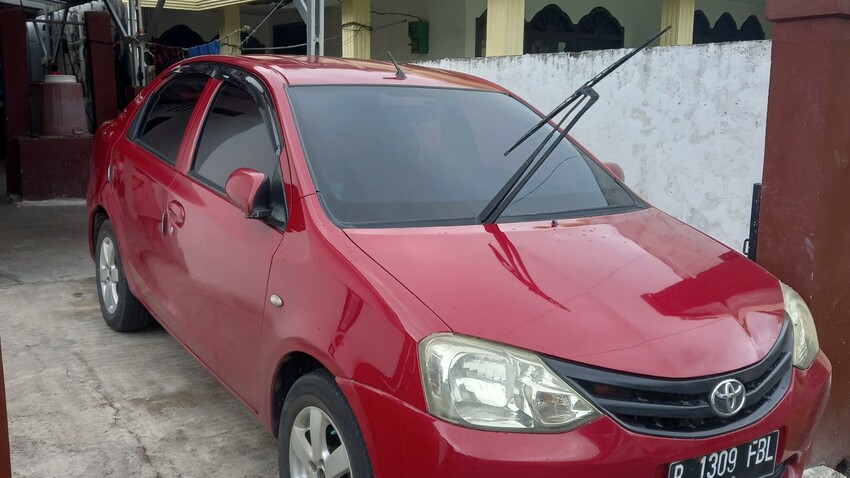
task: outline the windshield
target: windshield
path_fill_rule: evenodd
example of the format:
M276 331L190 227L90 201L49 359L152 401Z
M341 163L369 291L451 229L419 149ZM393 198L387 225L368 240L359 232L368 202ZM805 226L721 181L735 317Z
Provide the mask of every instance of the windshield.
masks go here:
M305 151L324 207L336 222L349 227L371 227L473 224L477 216L551 129L546 126L506 157L503 153L517 138L540 120L540 116L516 99L501 93L471 90L389 86L301 86L290 88L290 96ZM562 141L556 150L535 174L501 216L500 221L558 218L568 216L602 214L612 208L636 208L635 199L605 171L568 141Z

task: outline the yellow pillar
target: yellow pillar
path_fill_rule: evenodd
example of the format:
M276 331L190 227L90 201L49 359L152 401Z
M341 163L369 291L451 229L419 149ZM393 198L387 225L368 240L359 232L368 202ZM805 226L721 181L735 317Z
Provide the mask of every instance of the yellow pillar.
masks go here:
M225 6L220 8L220 28L219 33L221 55L237 55L241 54L241 50L238 46L241 42L241 34L238 30L241 28L240 9L240 4Z
M371 55L371 31L365 27L371 24L370 0L342 0L342 56L348 58L370 59Z
M695 0L663 0L662 9L662 28L671 24L672 28L666 35L662 36L660 41L662 46L685 45L691 45L693 42L693 31L695 7Z
M522 55L524 50L525 6L525 0L488 0L487 15L486 56Z

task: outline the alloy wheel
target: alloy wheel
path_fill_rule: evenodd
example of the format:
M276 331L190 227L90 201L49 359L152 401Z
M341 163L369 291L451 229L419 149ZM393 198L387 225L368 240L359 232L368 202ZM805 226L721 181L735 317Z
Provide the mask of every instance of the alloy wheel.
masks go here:
M118 283L119 277L116 259L116 250L115 245L110 237L105 237L101 243L99 258L98 262L100 287L101 296L108 313L113 314L117 309L119 300L118 295Z
M320 408L313 406L307 406L299 412L294 421L290 435L289 448L290 477L295 478L352 478L351 463L344 443L338 429L329 416Z

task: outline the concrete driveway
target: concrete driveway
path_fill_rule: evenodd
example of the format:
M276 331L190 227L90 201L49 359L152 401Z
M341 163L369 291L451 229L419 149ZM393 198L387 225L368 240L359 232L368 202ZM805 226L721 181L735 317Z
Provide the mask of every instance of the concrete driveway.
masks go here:
M6 379L13 472L15 477L278 477L276 442L249 410L228 393L162 327L132 334L117 334L106 327L101 317L95 290L94 267L86 245L86 212L81 202L66 204L46 206L0 206L0 335Z
M0 207L0 334L6 378L13 474L16 478L89 477L159 477L163 478L220 477L277 477L276 441L265 431L250 411L234 398L173 339L160 327L133 334L113 333L102 321L95 289L94 266L87 249L85 206L80 202L58 202ZM824 467L807 470L807 478L841 477Z

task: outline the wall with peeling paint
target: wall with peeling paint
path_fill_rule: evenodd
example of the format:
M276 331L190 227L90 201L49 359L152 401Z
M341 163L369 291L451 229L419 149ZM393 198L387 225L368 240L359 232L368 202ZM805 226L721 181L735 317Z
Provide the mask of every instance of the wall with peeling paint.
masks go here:
M573 135L602 160L618 162L625 171L627 184L652 204L738 250L748 235L753 183L761 181L763 159L771 45L770 41L761 41L676 47L657 47L643 52L597 86L601 99L574 129ZM440 60L420 63L426 66L471 73L505 86L544 111L550 110L583 83L621 56L625 51L613 50L570 54L527 55L507 57Z

